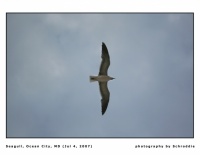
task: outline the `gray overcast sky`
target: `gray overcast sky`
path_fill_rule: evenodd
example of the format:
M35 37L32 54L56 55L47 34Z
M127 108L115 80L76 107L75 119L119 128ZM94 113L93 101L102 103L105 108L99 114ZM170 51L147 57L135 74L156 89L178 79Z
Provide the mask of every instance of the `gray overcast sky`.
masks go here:
M11 137L193 137L193 14L7 14L7 136ZM109 70L109 75L116 78L108 83L110 93L110 101L106 112L102 117L101 112L101 97L99 91L98 83L89 83L89 76L98 74L101 57L101 45L104 41L110 53L111 63Z

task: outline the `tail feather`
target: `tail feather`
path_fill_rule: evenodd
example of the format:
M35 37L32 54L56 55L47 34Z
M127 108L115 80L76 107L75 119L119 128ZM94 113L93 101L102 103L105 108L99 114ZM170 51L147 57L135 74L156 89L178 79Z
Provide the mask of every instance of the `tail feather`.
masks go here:
M95 82L96 80L96 76L90 76L90 82Z

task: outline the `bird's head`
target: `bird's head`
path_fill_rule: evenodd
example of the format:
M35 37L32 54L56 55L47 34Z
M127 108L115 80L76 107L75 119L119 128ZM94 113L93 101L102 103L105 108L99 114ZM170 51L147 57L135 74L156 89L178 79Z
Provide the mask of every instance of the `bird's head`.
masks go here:
M116 78L110 77L110 80L112 80Z

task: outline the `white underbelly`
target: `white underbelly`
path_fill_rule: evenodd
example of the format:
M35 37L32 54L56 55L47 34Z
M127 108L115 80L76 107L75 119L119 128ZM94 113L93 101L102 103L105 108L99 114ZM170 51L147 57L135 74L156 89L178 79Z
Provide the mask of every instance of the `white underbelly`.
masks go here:
M90 76L90 80L91 82L94 81L105 82L110 80L110 77L109 76L101 75L99 76Z

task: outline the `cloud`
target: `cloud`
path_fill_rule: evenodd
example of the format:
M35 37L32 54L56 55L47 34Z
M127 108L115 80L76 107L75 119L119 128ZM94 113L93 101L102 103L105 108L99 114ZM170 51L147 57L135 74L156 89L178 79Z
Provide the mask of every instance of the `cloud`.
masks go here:
M193 33L192 16L184 14L180 15L172 14L8 14L7 21L7 76L8 136L14 136L18 137L23 136L39 136L43 137L54 136L59 136L63 137L67 136L104 136L125 136L136 137L145 136L149 137L160 136L192 136L193 128L192 124L193 120L192 102L193 96L193 78L192 74L193 68ZM109 69L109 74L116 78L108 84L111 93L110 102L105 116L101 117L101 99L99 91L98 83L89 83L89 75L97 75L101 59L101 44L102 40L106 43L111 57L111 65Z

